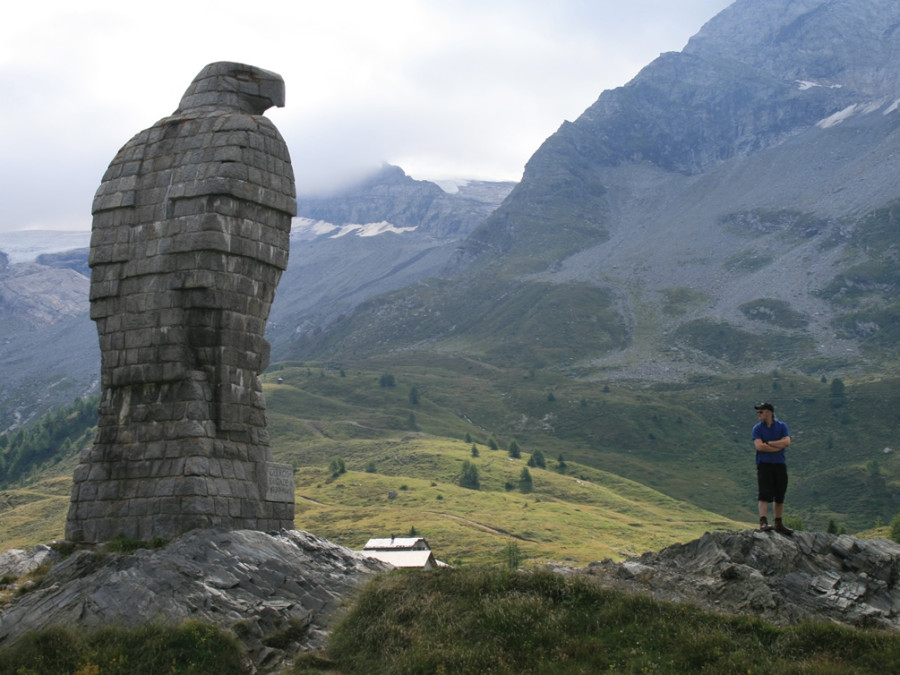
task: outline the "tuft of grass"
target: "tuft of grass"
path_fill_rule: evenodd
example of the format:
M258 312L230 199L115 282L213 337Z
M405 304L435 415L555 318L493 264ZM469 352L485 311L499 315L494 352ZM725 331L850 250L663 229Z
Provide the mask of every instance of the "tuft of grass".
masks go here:
M793 627L776 627L754 618L718 616L690 606L666 603L601 588L589 576L561 575L546 571L525 572L485 567L442 570L425 573L395 572L372 579L332 634L327 653L342 673L536 673L623 672L882 673L900 670L900 636L883 632L857 630L830 624L807 623Z
M161 673L176 673L188 675L240 675L248 671L245 654L235 638L213 626L194 621L189 621L177 627L148 625L137 628L107 627L91 631L75 630L69 627L57 626L26 634L12 645L0 652L0 673L26 673L30 675L59 675L63 673L118 675L157 675Z
M15 591L15 595L22 595L40 587L44 578L52 566L52 563L47 562L40 565L20 578L18 581L19 585Z
M123 535L119 535L106 543L105 548L107 552L126 554L130 554L140 549L158 550L164 548L169 542L169 538L159 537L155 537L148 542L129 538Z

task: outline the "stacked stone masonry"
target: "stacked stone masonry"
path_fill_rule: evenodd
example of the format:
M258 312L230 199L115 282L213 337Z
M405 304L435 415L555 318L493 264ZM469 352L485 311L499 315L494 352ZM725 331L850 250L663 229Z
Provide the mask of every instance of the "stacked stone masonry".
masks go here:
M288 260L291 218L296 214L294 178L287 147L273 123L261 114L270 107L284 105L284 85L279 75L240 63L215 63L203 69L188 89L175 113L135 136L113 159L94 198L91 249L91 318L96 322L101 350L102 395L97 436L76 467L66 535L71 540L104 541L120 535L143 540L173 536L197 527L270 530L293 527L293 480L290 466L272 462L266 425L265 401L257 375L268 366L269 346L263 335L277 284Z

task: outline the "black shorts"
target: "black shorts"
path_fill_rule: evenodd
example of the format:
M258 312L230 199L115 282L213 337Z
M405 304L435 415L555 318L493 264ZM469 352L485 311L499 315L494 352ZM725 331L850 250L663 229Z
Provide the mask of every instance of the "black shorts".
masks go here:
M758 489L758 501L784 503L785 495L788 483L788 478L786 464L764 463L758 463L757 467Z

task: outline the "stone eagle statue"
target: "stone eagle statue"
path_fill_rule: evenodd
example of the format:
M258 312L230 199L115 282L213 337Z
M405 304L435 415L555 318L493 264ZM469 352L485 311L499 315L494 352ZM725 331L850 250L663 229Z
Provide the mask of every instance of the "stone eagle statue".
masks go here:
M93 447L85 450L76 469L66 534L69 540L104 541L120 535L142 540L172 536L196 527L275 530L293 527L293 481L291 467L271 462L263 393L257 377L268 365L269 346L263 335L276 287L288 260L291 219L296 214L295 185L287 145L264 111L285 102L284 82L279 75L253 66L220 61L206 66L191 83L174 113L133 137L112 160L94 197L91 248L91 317L96 323L100 342L102 392L98 430Z

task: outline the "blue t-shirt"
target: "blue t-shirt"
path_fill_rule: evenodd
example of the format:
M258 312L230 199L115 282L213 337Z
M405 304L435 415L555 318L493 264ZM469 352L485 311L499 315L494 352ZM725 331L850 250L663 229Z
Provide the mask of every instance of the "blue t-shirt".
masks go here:
M787 424L779 420L775 419L771 427L767 426L764 422L759 422L753 427L752 434L752 440L759 439L766 442L779 440L790 435ZM767 463L786 464L785 454L785 450L783 449L777 452L756 452L756 463Z

